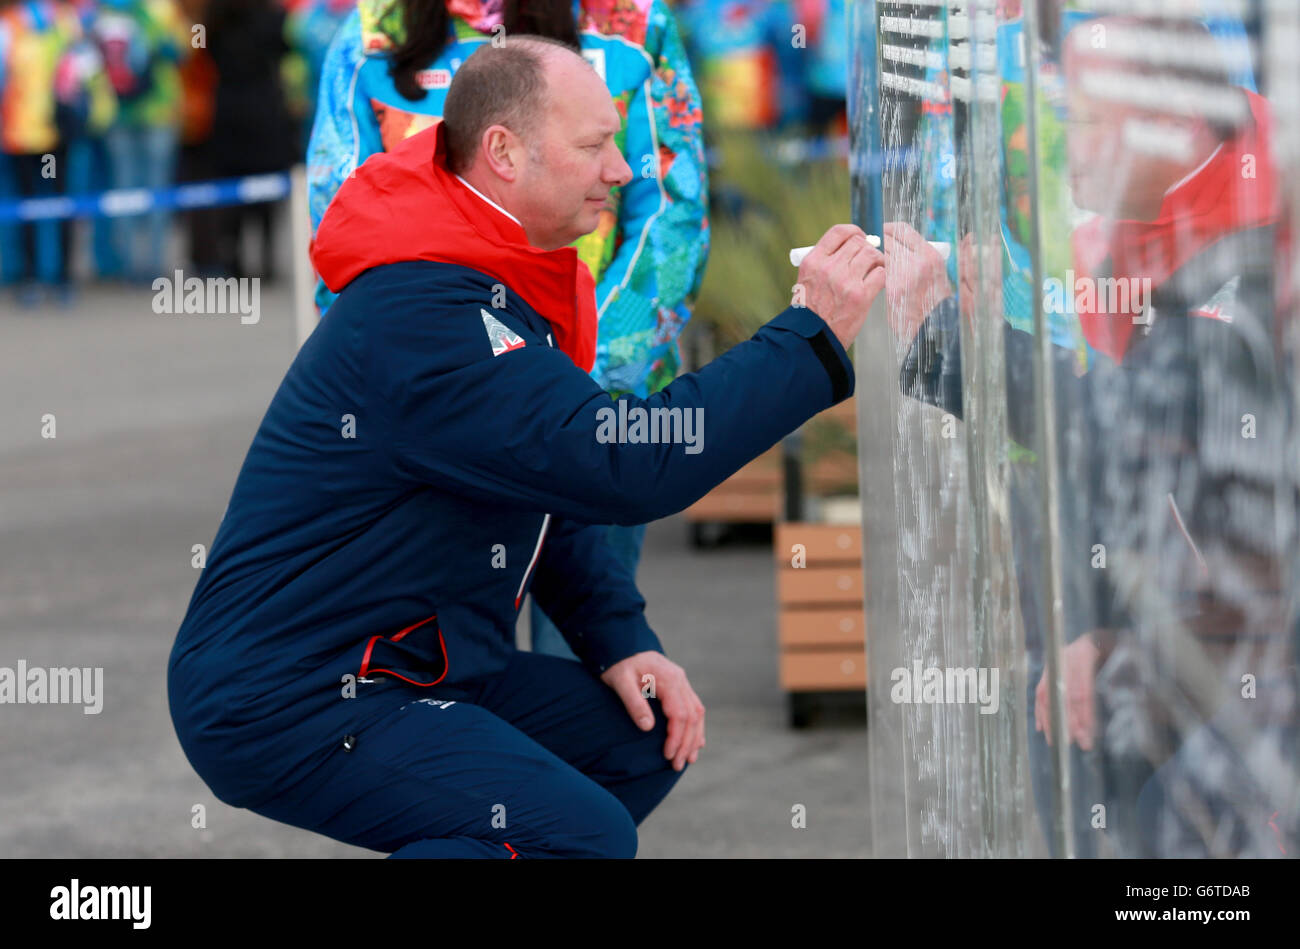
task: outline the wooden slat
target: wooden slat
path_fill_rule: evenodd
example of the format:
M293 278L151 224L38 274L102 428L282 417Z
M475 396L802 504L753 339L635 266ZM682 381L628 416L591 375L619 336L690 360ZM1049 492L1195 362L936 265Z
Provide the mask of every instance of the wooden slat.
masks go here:
M865 640L863 610L850 608L846 609L790 609L781 611L778 618L779 641L782 648L836 647L852 647L863 648Z
M756 462L743 468L727 479L710 492L731 493L752 493L767 492L775 495L780 492L784 480L780 468L760 465Z
M861 563L861 527L787 522L777 525L774 540L774 551L779 566L793 570L794 545L803 544L807 568L835 565Z
M857 458L843 452L825 455L805 467L805 482L812 494L824 494L830 491L845 488L856 488L858 481Z
M776 519L780 504L780 498L778 493L725 492L716 489L686 510L685 515L689 521L705 522L767 523Z
M860 650L838 650L819 652L783 652L780 661L780 675L781 687L787 691L802 691L856 689L866 689L867 669L865 654Z
M812 568L781 570L777 571L778 602L784 606L803 605L833 605L860 606L863 600L863 576L859 566L846 566L838 568Z
M685 511L688 521L700 522L765 523L775 521L781 507L782 470L780 449L774 447L740 469Z

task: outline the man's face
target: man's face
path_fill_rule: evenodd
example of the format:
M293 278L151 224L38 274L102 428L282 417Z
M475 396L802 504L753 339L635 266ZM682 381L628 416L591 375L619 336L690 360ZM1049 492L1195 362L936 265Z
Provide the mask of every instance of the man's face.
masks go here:
M1070 182L1075 203L1081 208L1114 217L1122 216L1125 190L1132 182L1133 158L1123 146L1122 127L1125 111L1110 104L1100 102L1084 94L1075 86L1070 91L1067 149Z
M547 66L549 106L529 141L528 156L515 183L516 202L512 208L535 246L549 250L563 247L595 229L612 188L626 184L633 176L614 139L622 121L607 89L591 67L574 57L558 57Z
M1117 103L1096 99L1083 91L1089 74L1116 68L1115 59L1106 57L1104 49L1092 50L1089 46L1090 31L1082 25L1068 36L1064 52L1064 69L1068 90L1067 158L1074 201L1081 208L1112 217L1123 216L1125 191L1133 185L1133 157L1123 145L1123 126L1132 111ZM1101 20L1098 28L1108 28L1108 21Z
M1088 32L1082 26L1069 36L1065 51L1064 65L1069 94L1067 153L1073 198L1078 207L1112 218L1148 218L1158 210L1166 188L1181 176L1170 159L1130 145L1124 136L1128 123L1150 124L1156 121L1173 133L1181 129L1190 137L1192 129L1176 122L1173 117L1156 114L1126 104L1090 96L1084 89L1090 73L1119 70L1116 59L1088 47ZM1124 29L1123 22L1109 27L1113 31ZM1133 82L1144 81L1135 73Z

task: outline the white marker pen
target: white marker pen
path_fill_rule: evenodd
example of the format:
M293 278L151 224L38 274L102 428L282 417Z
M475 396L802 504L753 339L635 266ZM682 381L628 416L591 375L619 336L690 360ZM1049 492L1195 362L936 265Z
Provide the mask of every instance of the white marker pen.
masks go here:
M807 246L790 249L789 258L793 267L799 267L804 259L813 248L813 246ZM951 244L947 242L929 241L930 246L940 253L945 262L949 257L951 252ZM881 247L881 238L875 235L867 234L867 240L872 246L877 248Z

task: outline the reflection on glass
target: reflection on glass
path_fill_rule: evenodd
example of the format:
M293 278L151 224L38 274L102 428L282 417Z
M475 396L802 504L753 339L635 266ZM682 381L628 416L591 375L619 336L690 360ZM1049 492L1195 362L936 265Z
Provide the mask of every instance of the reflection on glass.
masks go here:
M873 839L878 855L1285 856L1297 853L1300 772L1296 601L1300 464L1296 439L1294 193L1284 187L1300 170L1291 141L1300 104L1288 61L1266 59L1271 31L1296 29L1297 13L1281 4L1222 0L913 2L859 2L853 19L856 90L851 100L856 168L882 168L878 199L866 173L855 178L858 223L881 225L890 278L884 311L860 343L859 403L878 405L889 421L862 421L862 488L868 541Z

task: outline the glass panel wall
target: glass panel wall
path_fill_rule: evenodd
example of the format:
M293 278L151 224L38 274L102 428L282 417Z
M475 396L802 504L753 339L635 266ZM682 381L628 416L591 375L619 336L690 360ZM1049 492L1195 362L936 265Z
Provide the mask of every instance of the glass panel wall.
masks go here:
M882 239L890 281L856 347L867 605L872 843L878 856L1282 856L1296 853L1298 798L1297 618L1300 443L1296 431L1297 214L1300 4L1262 0L859 0L851 10L854 221Z

